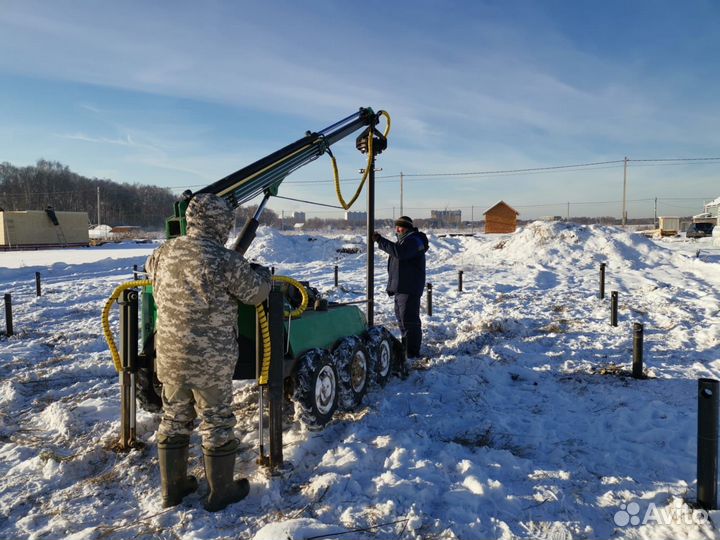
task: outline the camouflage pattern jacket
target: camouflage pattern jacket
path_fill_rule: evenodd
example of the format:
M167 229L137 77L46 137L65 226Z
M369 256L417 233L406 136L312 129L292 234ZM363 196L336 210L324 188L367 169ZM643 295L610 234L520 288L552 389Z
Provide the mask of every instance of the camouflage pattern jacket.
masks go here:
M158 313L156 341L156 360L158 379L164 383L174 385L192 384L201 387L212 387L216 381L231 380L238 354L237 333L237 314L238 302L253 305L261 302L267 297L271 286L271 273L265 268L253 269L241 254L224 247L232 225L233 213L224 200L212 194L199 194L192 199L186 212L187 235L170 240L154 251L146 263L146 269L153 284Z

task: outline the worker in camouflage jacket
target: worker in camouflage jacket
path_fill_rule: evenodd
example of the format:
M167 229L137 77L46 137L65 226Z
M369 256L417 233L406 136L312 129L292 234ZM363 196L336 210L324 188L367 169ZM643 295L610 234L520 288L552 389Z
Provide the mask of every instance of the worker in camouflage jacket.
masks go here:
M196 479L187 475L188 446L195 419L199 417L206 474L211 491L204 505L208 511L217 511L245 497L249 491L248 479L233 480L234 463L238 444L233 431L236 421L232 408L232 376L238 355L237 302L253 305L263 301L271 289L271 274L266 268L250 264L238 253L225 247L233 221L233 212L222 198L212 194L198 194L191 199L186 211L187 235L167 241L147 259L146 268L154 288L154 298L157 305L156 362L158 380L162 382L163 415L157 434L158 450L164 507L174 506L198 487Z

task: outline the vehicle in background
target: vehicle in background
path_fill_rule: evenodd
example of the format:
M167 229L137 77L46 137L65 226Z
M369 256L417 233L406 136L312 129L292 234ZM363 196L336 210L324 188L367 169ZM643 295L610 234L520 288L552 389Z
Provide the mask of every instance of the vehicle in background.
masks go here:
M699 238L708 237L712 236L714 225L713 223L691 223L686 232L686 238Z

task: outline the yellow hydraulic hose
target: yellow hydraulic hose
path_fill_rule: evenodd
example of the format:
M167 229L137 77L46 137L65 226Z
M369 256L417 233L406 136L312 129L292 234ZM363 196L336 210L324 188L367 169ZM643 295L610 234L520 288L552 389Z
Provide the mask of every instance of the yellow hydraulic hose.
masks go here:
M271 346L269 326L265 311L261 303L255 306L259 324L261 337L263 345L263 357L261 363L261 369L258 384L263 385L267 384L269 375L271 351Z
M361 192L365 182L368 176L371 165L373 153L373 131L371 128L368 133L368 162L362 177L358 188L350 201L346 202L341 192L339 173L336 160L334 155L330 154L337 197L343 209L348 210L357 199ZM391 119L389 115L386 111L380 111L380 114L386 118L387 124L383 137L387 137L390 131L391 123Z
M309 299L306 288L301 283L294 279L286 276L281 276L275 275L272 279L277 282L283 282L293 286L300 292L302 298L300 307L291 312L284 312L285 317L297 318L300 317L307 307Z
M105 304L102 314L102 322L104 334L110 350L116 371L120 372L122 368L120 357L109 325L109 315L112 305L125 289L152 285L151 280L136 280L122 284L116 288ZM269 325L265 311L261 303L255 306L263 345L263 354L259 384L267 384L270 366L271 347ZM307 291L303 285L294 279L284 276L273 276L273 281L284 282L296 287L301 294L302 299L301 304L295 311L283 313L285 317L297 318L306 310L308 302L308 296Z
M152 284L150 280L136 280L122 284L116 288L105 304L102 314L102 321L103 331L110 350L115 368L117 372L122 371L122 366L119 354L112 335L109 322L109 315L112 305L119 297L123 290L143 286L148 286Z
M383 116L384 116L387 122L387 125L385 131L383 135L386 139L389 134L391 127L391 121L390 114L383 110L378 113Z
M258 381L260 385L264 385L268 382L270 366L271 346L269 328L269 324L262 304L258 304L256 307L260 329L261 337L263 344L263 356L261 364L260 376ZM301 304L298 308L291 312L284 312L284 317L297 318L306 310L309 299L306 288L298 281L285 276L273 276L273 281L287 283L297 288L301 295L302 299Z

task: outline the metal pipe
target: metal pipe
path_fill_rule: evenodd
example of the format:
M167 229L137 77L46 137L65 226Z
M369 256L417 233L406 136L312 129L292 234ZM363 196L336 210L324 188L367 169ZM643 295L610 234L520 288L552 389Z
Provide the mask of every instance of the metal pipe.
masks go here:
M120 303L121 364L122 370L120 374L121 398L120 448L127 451L136 445L136 418L134 373L137 368L138 338L138 294L136 290L127 289L122 292L122 299Z
M128 424L129 430L129 447L135 447L137 439L136 383L135 382L138 363L138 346L139 328L138 319L139 296L137 290L130 290L128 297L130 303L129 308L130 323L129 328L128 346L129 352L128 358L129 388L129 420Z
M428 316L432 316L432 285L429 281L426 286L427 286L427 314Z
M38 297L42 296L41 295L41 277L40 272L35 272L36 295Z
M644 327L642 323L635 322L633 325L633 363L632 374L634 378L643 378L643 341Z
M458 291L461 292L463 291L463 270L459 270L458 273Z
M367 299L363 299L363 300L352 301L346 302L333 302L329 303L329 306L337 306L350 305L361 304L365 304L369 301Z
M262 200L259 204L254 215L254 219L259 220L261 216L264 211L267 204L269 200L271 195L269 193L264 196Z
M4 296L5 316L6 322L6 336L12 336L14 333L13 329L12 308L12 301L10 293L5 293Z
M261 465L267 465L268 458L265 453L264 438L264 427L263 423L264 417L264 386L259 385L258 402L258 429L259 451L259 456L256 462ZM255 320L256 336L255 346L256 352L256 379L259 379L262 367L261 364L261 339L262 339L260 331L259 318L256 312Z
M706 510L713 510L717 508L717 478L718 456L718 401L720 389L720 381L713 379L703 378L698 380L698 419L697 452L697 503Z
M334 268L334 286L337 288L339 285L339 272L338 265L335 265Z
M373 240L375 213L375 149L372 150L369 162L367 201L367 265L366 269L367 279L366 287L367 305L366 311L368 328L374 326L374 244Z
M605 295L605 279L606 263L601 263L600 266L600 280L599 297L600 299L604 299Z
M283 318L284 300L281 292L272 290L268 299L268 318L270 330L271 348L271 361L269 373L268 388L270 462L271 471L283 465L282 432L282 419L284 376L283 331Z
M618 326L618 291L611 291L611 326L616 327Z

